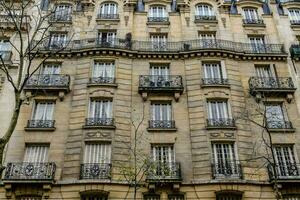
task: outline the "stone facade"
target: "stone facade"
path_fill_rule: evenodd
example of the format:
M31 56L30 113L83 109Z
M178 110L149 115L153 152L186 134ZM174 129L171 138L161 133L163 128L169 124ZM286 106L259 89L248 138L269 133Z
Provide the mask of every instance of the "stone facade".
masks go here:
M112 199L133 199L134 191L124 176L124 167L132 163L134 139L136 133L141 137L137 143L138 155L155 162L155 178L149 179L151 167L146 169L137 193L137 199L204 200L263 200L275 200L273 171L267 168L266 158L272 161L270 150L261 137L267 137L267 131L244 117L247 112L255 112L256 105L280 105L281 111L272 110L269 117L276 117L275 123L269 129L276 158L274 164L279 176L275 180L283 197L288 200L300 199L300 166L298 159L300 152L300 119L300 98L298 74L300 69L299 54L297 39L300 35L300 16L289 14L293 9L300 13L300 3L295 0L279 1L241 0L237 1L223 0L143 0L110 1L100 0L79 1L66 0L54 2L50 0L48 10L63 4L71 18L53 21L49 32L57 34L66 34L67 46L47 60L45 65L60 65L59 79L63 74L71 79L63 79L67 85L39 85L27 86L25 93L34 96L22 106L17 127L6 149L5 162L7 168L0 189L0 199ZM0 108L1 132L5 130L9 121L13 92L4 74L0 74ZM106 81L101 79L93 80L95 63L102 66L113 62L114 71ZM111 109L102 108L105 114L91 116L93 100L112 103ZM40 119L35 117L38 104L47 102L53 104L51 117L44 116L49 111L43 111ZM13 75L17 74L18 61L13 50L8 64ZM155 105L170 105L171 111L167 114L153 114ZM6 32L1 35L15 42L15 32L7 27L7 22L0 25ZM54 48L41 45L37 62L43 59ZM105 144L111 146L104 153L90 144ZM205 67L218 67L211 77ZM226 107L214 107L211 102L224 103ZM261 68L270 77L260 76ZM162 170L160 165L166 165L167 171ZM41 158L42 147L47 149ZM156 77L168 79L159 82ZM135 128L140 121L140 127L137 132ZM87 151L91 147L96 154ZM103 172L105 177L98 177Z

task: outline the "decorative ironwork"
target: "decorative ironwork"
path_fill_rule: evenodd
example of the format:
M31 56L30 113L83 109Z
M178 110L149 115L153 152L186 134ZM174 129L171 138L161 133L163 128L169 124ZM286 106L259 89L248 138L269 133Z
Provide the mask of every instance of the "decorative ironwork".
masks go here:
M173 180L176 181L180 181L181 179L181 172L180 163L176 162L162 162L156 161L158 162L151 162L149 168L147 172L147 180L150 181L169 181Z
M294 58L299 58L300 56L300 45L298 44L295 44L291 45L290 50L291 56L294 60Z
M236 161L222 161L224 162L216 163L212 163L212 171L213 179L220 178L238 178L242 179L242 177L243 177L241 164L240 164Z
M169 18L167 17L148 17L148 22L169 22Z
M6 168L5 175L4 179L9 180L37 180L52 181L54 178L56 167L55 163L51 162L43 163L33 163L23 162L21 163L8 163L7 167Z
M291 122L289 121L284 121L274 120L276 121L272 120L274 121L267 120L267 123L266 124L268 129L293 129L293 126Z
M119 19L119 14L103 14L101 13L97 15L97 19Z
M80 179L109 179L111 176L111 164L107 163L84 163L86 164L81 164L80 177Z
M291 77L252 77L249 79L249 83L250 91L253 92L253 90L295 90L295 86L294 85Z
M49 18L49 22L72 22L72 15L69 15L65 14L67 15L62 15L52 14Z
M292 163L286 162L288 163L277 164L275 165L269 164L267 167L270 180L272 180L276 178L279 180L284 179L300 179L300 165L296 163ZM274 170L274 168L276 170L276 174Z
M264 23L265 22L261 19L243 19L243 23L246 24L256 24L263 25Z
M85 125L88 126L114 126L114 119L112 118L86 118L86 122Z
M216 19L217 21L216 16L202 15L195 15L195 19L196 23L198 21L216 21Z
M26 85L27 88L52 88L50 87L57 88L69 88L70 80L70 76L68 75L50 74L39 74L37 75L33 75L27 80Z
M149 123L149 128L154 129L175 129L175 121L173 120L150 120Z
M290 20L291 25L300 25L300 20Z
M216 118L212 119L207 119L207 127L210 128L218 128L235 127L235 120L231 118Z
M168 76L150 75L141 75L139 79L139 90L183 90L182 76L177 75L175 76Z
M55 122L55 120L28 120L27 127L28 128L54 128Z
M229 83L228 79L220 78L203 78L202 81L202 85L229 85Z
M11 61L12 53L11 51L0 51L0 55L3 61Z
M114 84L115 82L115 78L113 77L91 77L89 83L92 84Z

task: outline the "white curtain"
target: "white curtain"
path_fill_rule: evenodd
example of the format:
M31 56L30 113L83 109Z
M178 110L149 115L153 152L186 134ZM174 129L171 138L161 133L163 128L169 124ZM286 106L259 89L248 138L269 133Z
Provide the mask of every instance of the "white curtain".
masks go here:
M50 64L46 64L41 68L40 73L41 74L50 74L48 75L55 74L60 74L60 70L61 68L59 64L54 64L54 63L52 64L48 63Z
M167 17L167 15L166 8L163 6L153 6L151 7L150 8L149 17L161 18L166 17Z
M107 163L107 164L111 163L111 144L107 143L96 143L92 144L86 144L85 147L84 159L84 163L98 163L103 164Z
M104 15L110 15L117 14L117 8L118 8L117 4L113 3L105 3L103 4L102 4L100 9L100 13Z
M56 7L55 14L55 18L58 19L66 20L70 18L72 9L73 8L69 5L59 5Z
M59 45L59 47L61 47L65 46L65 45L67 41L67 35L64 33L53 33L52 35L51 33L50 45L53 46Z
M112 101L110 100L91 100L90 105L89 117L92 118L102 118L106 119L107 118L112 118Z
M300 9L289 9L288 15L289 15L290 20L295 21L300 21Z
M25 150L24 161L25 162L47 162L48 160L48 154L49 146L41 146L34 145L30 146L27 146Z
M115 73L115 64L112 62L95 62L94 67L93 73L93 77L108 77L113 78Z
M255 69L256 73L258 77L268 77L266 78L272 77L272 73L271 70L269 66L256 66Z
M204 70L205 78L213 78L211 79L216 78L221 79L222 77L222 71L221 67L219 63L205 63L204 66Z
M291 173L290 170L289 171L291 165L296 163L296 160L294 155L293 146L289 145L286 145L282 146L278 146L274 147L275 159L276 159L275 161L278 166L278 170L279 176L285 176L294 175L289 173ZM297 171L298 173L298 170Z
M37 102L35 106L35 108L32 119L35 120L51 120L53 119L54 103L52 102Z
M199 4L201 5L197 5L196 8L196 15L201 16L214 16L214 12L212 6L205 4Z
M222 119L230 118L230 114L227 101L208 101L208 115L209 119L219 119L224 118Z
M249 8L245 8L247 9L244 9L244 18L250 20L257 20L258 18L258 14L256 9Z
M158 162L165 163L174 163L175 161L175 153L173 149L173 145L154 145L153 147L152 145L152 150L153 160Z
M152 104L152 120L161 120L170 121L172 118L172 113L171 104Z
M216 170L216 172L221 174L226 168L227 167L231 166L232 172L236 171L235 170L235 163L236 159L235 152L234 144L226 143L213 143L212 146L214 162Z

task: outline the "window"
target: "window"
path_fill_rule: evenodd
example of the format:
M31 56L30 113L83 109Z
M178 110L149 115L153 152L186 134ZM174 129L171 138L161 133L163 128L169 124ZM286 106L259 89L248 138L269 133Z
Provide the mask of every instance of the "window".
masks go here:
M211 100L207 102L208 106L208 115L209 119L226 119L230 118L231 115L227 100Z
M40 70L40 74L43 75L55 75L60 74L61 66L61 64L55 63L48 63L44 65L43 66Z
M216 33L208 32L199 32L199 36L198 34L200 40L215 40L216 38Z
M157 121L170 121L172 118L172 113L171 104L169 103L154 103L151 105L152 109L152 114L151 119Z
M71 16L72 8L70 5L66 5L62 4L63 5L59 5L56 7L55 14L55 20L62 21L69 21L71 20Z
M52 49L59 49L65 47L65 46L67 42L67 34L65 33L51 33L50 36L50 40L49 47Z
M173 145L153 145L152 148L152 154L153 160L155 164L155 169L154 169L156 177L157 176L171 177L176 175L176 170L174 166L175 164L175 155L173 147Z
M103 119L112 118L112 100L108 100L92 99L90 103L89 113L89 117L92 118L96 118Z
M213 7L207 4L198 4L196 7L196 16L205 16L210 17L208 16L213 16L215 15L213 9Z
M266 117L267 127L271 129L281 129L292 128L290 122L289 124L288 118L286 113L282 107L282 104L267 104L265 105L266 113Z
M200 44L199 44L201 48L212 48L216 47L217 42L216 39L216 33L212 32L199 32L199 36L198 34Z
M300 24L300 9L294 8L296 9L289 9L288 12L289 18L291 22L291 24Z
M269 65L263 65L261 66L255 66L255 70L258 77L263 78L268 78L272 77L272 73Z
M166 50L167 48L167 35L165 34L154 34L150 35L150 40L152 45L152 49L155 50Z
M233 143L213 143L212 145L214 168L213 172L215 177L220 176L229 176L238 175L239 171L236 159L235 147Z
M0 56L1 56L3 60L9 60L11 56L11 45L9 41L9 39L0 39Z
M48 161L48 154L49 146L47 145L27 145L25 149L25 153L23 161L25 162L36 163L43 163Z
M227 81L225 81L226 77L226 75L224 66L221 66L221 63L215 62L211 62L207 63L203 63L204 76L203 83L203 84L212 85L219 84L219 85L223 84L227 84Z
M108 3L103 3L100 8L100 13L99 18L110 19L114 19L118 18L118 5L115 3L110 3L106 2Z
M165 78L167 78L169 75L169 66L167 65L152 65L150 68L150 74L153 76L161 76Z
M185 200L184 195L182 194L172 194L168 195L168 200Z
M99 43L100 44L102 45L100 46L113 46L115 44L116 36L116 32L114 31L101 31L98 33Z
M115 71L115 63L113 62L107 62L95 61L93 68L92 75L92 83L114 83Z
M158 21L156 20L160 21L163 20L163 19L168 17L167 15L166 8L163 6L151 6L149 12L149 18L152 18L153 20L154 21Z
M258 23L259 19L257 9L253 8L245 8L243 9L244 13L243 11L244 15L244 23Z
M34 111L32 117L33 120L42 121L53 120L54 106L54 102L36 102Z
M217 199L216 197L216 200L242 200L242 195L240 194L228 193L230 192L223 193L223 192L221 193L216 195Z
M249 39L252 49L255 53L265 52L266 51L265 46L264 36L250 36Z
M160 200L160 195L152 194L146 194L148 195L144 195L144 200Z
M40 7L42 11L44 11L48 10L50 0L41 0L41 4Z
M288 195L283 195L283 199L286 200L300 200L300 195L298 194L292 195L294 194L290 194Z
M293 146L291 145L283 145L281 146L275 146L274 149L275 157L275 161L277 165L277 172L278 176L285 176L283 177L291 176L295 176L299 175L299 171L297 165L297 164L294 153Z

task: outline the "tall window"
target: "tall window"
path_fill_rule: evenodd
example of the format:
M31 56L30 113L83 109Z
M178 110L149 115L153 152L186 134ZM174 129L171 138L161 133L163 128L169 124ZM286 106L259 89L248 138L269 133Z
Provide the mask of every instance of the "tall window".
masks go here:
M93 68L92 75L92 82L103 83L114 83L115 71L115 63L113 62L107 62L95 61Z
M216 39L216 33L214 32L199 32L198 36L201 49L202 48L212 48L216 47L217 42Z
M55 20L62 21L67 21L71 20L71 15L72 9L71 5L60 4L62 5L58 5L56 8L54 16L55 16Z
M221 66L222 65L218 62L210 62L206 63L203 63L203 67L204 75L203 84L227 84L227 81L225 81L226 77L226 75L225 68Z
M55 63L48 63L44 65L43 66L40 70L40 74L43 75L55 75L60 74L61 68L61 64Z
M65 47L65 46L67 42L67 34L65 33L51 33L50 38L49 47L53 49L59 49Z
M103 164L107 164L111 163L111 144L107 143L88 143L85 145L84 158L84 163L92 163Z
M282 104L278 104L272 103L274 104L267 104L265 105L266 113L266 117L267 127L272 129L273 128L291 128L288 122L287 115L283 108L282 109Z
M272 77L272 73L269 65L258 65L260 66L255 66L255 70L258 77L263 78L268 78Z
M265 47L265 43L264 36L250 36L249 39L252 49L255 53L265 52L266 51Z
M211 5L205 4L198 4L196 7L196 16L206 16L211 17L209 16L214 16L215 14L213 10L213 7Z
M118 18L118 5L115 3L109 2L105 2L107 3L103 3L100 8L100 13L99 18L112 19Z
M41 0L41 2L40 6L41 10L45 11L48 10L49 5L50 1L51 0Z
M48 162L48 154L49 146L47 145L27 145L25 149L24 160L23 158L24 162L36 163L39 163Z
M173 150L173 145L153 145L152 148L152 154L153 160L155 163L156 164L155 173L156 176L172 176L177 171L174 171L175 157L174 148Z
M235 148L233 143L213 143L212 146L212 150L214 165L214 175L217 176L230 175L234 175L239 173L237 165L236 157L235 152Z
M172 113L171 104L169 103L154 103L151 105L152 111L151 119L155 121L168 121L172 120Z
M277 175L280 176L295 176L299 175L299 170L298 170L296 161L294 153L293 146L291 145L284 145L280 146L275 146L274 149L275 157L275 161L277 165Z
M167 48L167 35L165 34L151 34L150 36L150 40L152 45L152 49L155 50L166 50Z
M0 56L1 56L3 60L7 60L10 59L11 53L10 54L11 49L11 45L9 41L9 39L0 39Z
M149 18L152 18L153 21L161 21L165 18L167 18L167 14L166 7L164 6L151 6L149 12Z
M244 17L244 22L249 23L257 23L259 19L259 18L258 14L257 9L253 8L245 8L243 9Z
M92 118L104 119L108 118L112 118L112 100L105 100L95 99L91 99L89 113L89 117Z
M54 106L55 105L54 102L36 102L34 111L32 116L32 120L42 121L53 120Z
M155 76L161 76L166 78L168 77L170 73L169 70L169 66L165 65L152 65L150 68L150 75Z
M288 12L289 18L291 22L291 24L300 24L300 9L294 8L293 9L289 9Z
M98 34L99 42L101 45L108 46L113 46L115 43L116 36L116 32L114 31L100 31Z
M231 115L227 100L210 100L207 102L208 106L208 115L209 119L226 119L230 118Z

